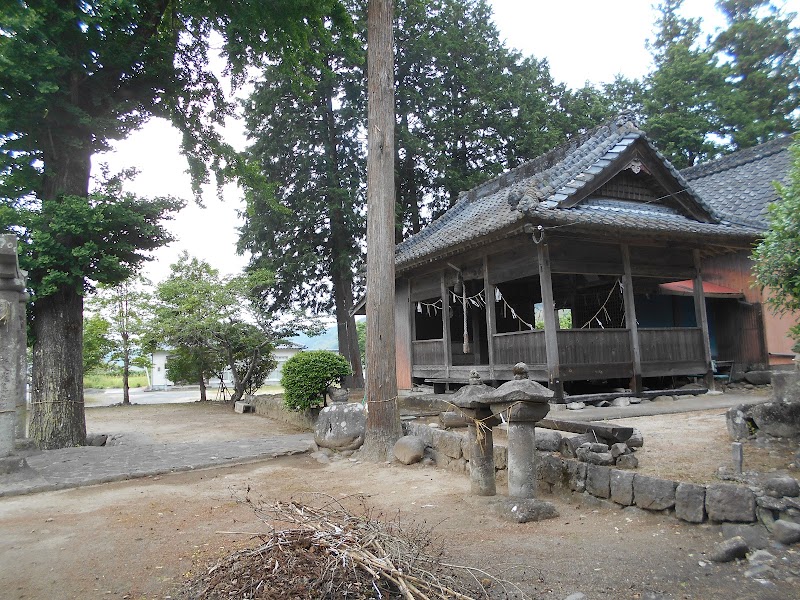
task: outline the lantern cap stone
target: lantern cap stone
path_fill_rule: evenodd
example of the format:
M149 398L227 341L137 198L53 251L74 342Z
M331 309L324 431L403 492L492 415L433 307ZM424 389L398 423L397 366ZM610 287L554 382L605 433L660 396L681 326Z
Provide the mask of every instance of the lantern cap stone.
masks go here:
M458 391L454 393L451 399L451 403L459 408L472 409L476 408L487 407L488 403L482 399L488 394L495 391L494 388L482 383L480 376L477 371L473 370L469 373L468 385L461 387Z

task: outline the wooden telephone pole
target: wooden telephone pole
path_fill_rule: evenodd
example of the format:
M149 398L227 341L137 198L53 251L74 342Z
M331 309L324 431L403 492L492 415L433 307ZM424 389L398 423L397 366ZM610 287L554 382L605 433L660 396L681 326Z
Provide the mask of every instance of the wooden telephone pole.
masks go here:
M368 413L365 440L361 453L364 458L376 461L390 460L394 443L403 435L396 400L397 393L394 308L395 280L394 262L395 228L394 159L394 136L395 118L394 99L393 0L368 0L368 147L367 170L367 320L366 361L367 367L366 388Z

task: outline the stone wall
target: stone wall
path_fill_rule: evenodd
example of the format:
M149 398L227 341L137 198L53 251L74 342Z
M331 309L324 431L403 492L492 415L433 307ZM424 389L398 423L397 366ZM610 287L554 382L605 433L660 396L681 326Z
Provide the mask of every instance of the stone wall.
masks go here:
M702 523L707 521L748 523L756 521L757 496L750 488L726 483L715 483L704 485L668 480L601 465L590 464L574 459L566 458L555 452L538 451L536 469L540 490L548 492L586 493L622 506L635 506L650 511L666 512L689 523ZM457 433L429 427L424 423L404 423L405 434L419 436L430 449L430 454L438 466L462 473L469 473L469 455L467 438ZM494 454L497 477L500 482L507 477L507 448L495 445Z
M285 408L283 396L279 394L269 395L264 395L252 396L247 398L248 404L252 405L256 413L300 428L309 431L314 431L318 416L321 409L312 409L304 411L293 411Z

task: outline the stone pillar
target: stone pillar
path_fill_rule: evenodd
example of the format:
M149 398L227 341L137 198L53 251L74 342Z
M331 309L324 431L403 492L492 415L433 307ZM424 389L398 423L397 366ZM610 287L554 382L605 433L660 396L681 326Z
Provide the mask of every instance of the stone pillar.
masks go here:
M481 432L481 439L479 439L477 427L473 420L469 425L471 493L480 496L494 496L496 492L495 467L493 453L493 436L491 427L484 427Z
M17 258L17 236L3 233L0 237L0 457L8 456L14 451L15 433L17 426L16 410L18 405L25 402L25 368L26 337L24 325L24 308L20 317L25 295L25 273L19 269Z
M534 498L536 493L536 473L535 458L536 454L535 433L535 422L517 422L508 422L508 494L510 498Z

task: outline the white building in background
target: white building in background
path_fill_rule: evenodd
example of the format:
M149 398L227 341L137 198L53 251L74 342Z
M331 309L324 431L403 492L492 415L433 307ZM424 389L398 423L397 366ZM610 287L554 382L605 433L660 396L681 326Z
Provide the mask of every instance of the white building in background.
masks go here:
M277 363L276 367L268 376L263 385L273 386L280 385L283 367L287 360L299 352L306 349L302 346L290 344L284 344L275 348L273 354Z
M152 353L151 358L152 366L150 370L150 386L152 390L165 390L170 386L175 384L167 378L166 363L169 354L169 350L159 349Z

